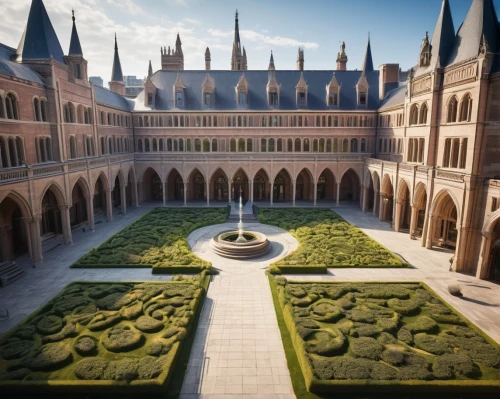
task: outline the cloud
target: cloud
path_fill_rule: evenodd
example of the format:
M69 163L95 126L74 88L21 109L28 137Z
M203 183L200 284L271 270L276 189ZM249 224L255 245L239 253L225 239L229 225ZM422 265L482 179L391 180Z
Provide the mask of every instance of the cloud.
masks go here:
M300 46L311 49L315 49L319 47L319 44L315 42L304 42L291 38L284 37L278 36L271 36L251 30L241 30L240 33L242 40L246 40L252 42L258 43L258 46L261 47L266 45L270 46L283 47L296 47ZM233 31L227 30L227 31L216 29L210 29L208 31L211 36L216 38L221 37L230 37L234 34Z
M171 6L180 6L185 7L187 8L189 6L190 0L166 0L167 4Z
M202 22L196 19L188 18L184 18L183 21L189 24L196 25L200 25L201 23Z
M132 15L145 15L145 13L143 9L139 6L132 0L106 0L108 4L119 8L124 10L128 13Z

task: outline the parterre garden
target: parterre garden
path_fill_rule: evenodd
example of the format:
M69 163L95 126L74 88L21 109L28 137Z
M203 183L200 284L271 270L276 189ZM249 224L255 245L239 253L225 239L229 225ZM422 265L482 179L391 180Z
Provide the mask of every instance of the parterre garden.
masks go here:
M188 234L202 227L225 222L227 208L188 208L184 209L168 208L156 208L148 213L113 236L97 248L93 249L72 265L72 267L92 268L127 267L152 267L154 272L180 273L187 272L197 272L210 268L211 264L201 259L191 252L187 240Z
M276 226L286 230L299 241L299 247L293 253L271 265L271 272L299 273L318 272L325 271L329 267L404 267L408 265L383 246L372 239L355 226L349 223L333 211L326 209L277 209L261 208L258 212L259 222Z
M443 301L423 283L293 282L280 277L269 277L278 318L282 320L282 333L285 349L288 338L292 342L294 354L287 353L291 375L300 368L307 390L316 393L363 392L425 392L429 393L446 392L500 392L500 347Z
M58 393L71 391L76 393L109 392L163 392L178 362L179 355L187 335L196 322L197 313L201 308L209 278L203 273L194 277L176 276L173 281L136 283L132 282L111 283L107 282L73 282L49 302L0 339L0 389L4 394L10 392L18 394L28 391Z

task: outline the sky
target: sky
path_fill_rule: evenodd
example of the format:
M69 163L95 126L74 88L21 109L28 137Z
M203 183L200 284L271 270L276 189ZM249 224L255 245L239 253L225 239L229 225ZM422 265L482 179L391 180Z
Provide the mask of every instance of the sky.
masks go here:
M427 30L431 38L443 0L307 0L47 0L43 0L64 52L68 53L71 30L71 9L75 10L77 27L85 59L88 61L89 76L101 76L106 83L111 77L115 31L118 38L119 51L124 75L135 75L142 78L147 74L149 59L155 71L161 68L160 46L174 46L176 35L180 34L183 45L185 69L205 69L204 54L207 46L211 49L212 69L229 69L234 31L234 12L238 8L241 40L246 49L249 69L267 69L271 50L274 54L276 69L296 69L297 48L302 45L305 50L305 70L331 70L336 68L336 58L341 42L345 41L348 60L347 68L352 70L361 68L369 32L375 68L384 63L399 63L404 71L417 64L421 42ZM0 42L17 48L28 17L31 0L0 0ZM465 17L473 0L449 0L456 31ZM496 9L500 11L500 0L494 0Z

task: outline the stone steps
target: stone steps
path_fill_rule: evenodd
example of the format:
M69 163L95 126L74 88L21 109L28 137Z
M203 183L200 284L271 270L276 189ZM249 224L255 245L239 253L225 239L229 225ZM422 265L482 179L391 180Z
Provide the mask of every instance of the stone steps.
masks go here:
M22 277L25 273L16 263L11 261L0 263L0 286L4 287L14 281Z

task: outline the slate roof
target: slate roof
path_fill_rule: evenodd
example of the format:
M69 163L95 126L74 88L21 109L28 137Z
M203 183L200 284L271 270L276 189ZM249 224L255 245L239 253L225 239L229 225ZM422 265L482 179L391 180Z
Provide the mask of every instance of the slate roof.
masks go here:
M455 40L455 31L451 13L450 5L448 0L444 0L442 4L441 11L434 30L431 42L432 47L431 52L431 58L429 66L416 69L416 76L422 75L435 69L438 63L442 66L446 65L447 61Z
M78 55L83 56L83 52L81 46L78 34L76 27L74 13L72 18L73 22L72 31L69 50L69 55Z
M372 55L370 39L369 37L368 40L365 56L362 67L362 70L366 72L373 71L374 69Z
M399 86L399 87L388 92L386 96L380 104L379 109L380 110L403 104L405 100L405 96L407 87L406 83Z
M33 82L44 85L45 83L42 77L36 72L27 66L16 62L11 61L11 57L15 56L17 50L6 46L0 43L0 73L2 73L13 76Z
M296 107L296 86L301 77L301 71L281 71L275 72L277 83L281 85L279 110L326 110L330 109L349 110L376 110L379 104L379 71L366 72L366 77L369 87L367 105L357 106L357 98L356 85L361 77L362 71L302 71L308 87L307 108ZM208 73L215 83L215 110L273 110L268 105L266 87L268 80L268 70L234 71L213 70ZM185 87L184 106L183 110L206 110L202 102L202 85L208 71L158 71L151 77L152 83L156 86L155 110L176 110L174 102L174 84L178 75ZM333 73L341 87L339 101L340 107L328 107L326 101L326 87L332 79ZM241 108L237 103L236 86L243 73L248 83L248 107ZM144 91L138 95L134 110L149 110L144 105Z
M131 111L133 108L133 101L126 98L120 95L110 91L104 87L93 85L96 98L96 102L100 104L106 105L117 108L127 111Z
M42 0L33 0L31 6L26 27L18 47L17 53L24 60L49 60L51 57L60 63L64 63L64 54Z
M118 48L116 34L115 35L115 40L114 57L112 70L112 74L111 81L120 82L124 81L121 64L118 52Z
M480 47L483 34L486 38L489 52L496 52L497 48L498 34L498 20L492 0L473 0L471 7L462 25L459 29L449 58L447 64L450 65L475 57L479 54Z

